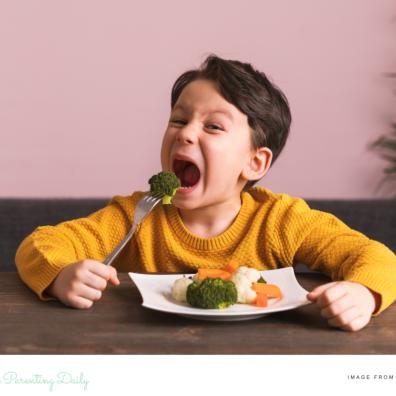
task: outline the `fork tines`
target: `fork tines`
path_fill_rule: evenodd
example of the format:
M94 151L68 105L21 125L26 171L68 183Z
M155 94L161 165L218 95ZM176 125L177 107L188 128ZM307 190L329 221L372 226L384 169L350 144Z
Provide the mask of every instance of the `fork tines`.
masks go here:
M149 191L148 198L152 198L156 199L163 198L164 194L160 193L151 194Z

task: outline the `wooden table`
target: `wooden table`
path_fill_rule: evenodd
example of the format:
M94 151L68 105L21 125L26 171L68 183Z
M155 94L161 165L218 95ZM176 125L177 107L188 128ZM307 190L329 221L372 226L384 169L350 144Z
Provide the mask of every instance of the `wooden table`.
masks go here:
M201 321L154 311L142 307L140 294L126 273L119 274L120 286L109 286L100 301L88 310L79 310L66 307L57 301L42 302L20 281L18 273L0 273L0 354L7 354L396 354L396 348L396 306L392 306L371 321L367 327L356 333L345 332L328 326L325 320L320 317L318 308L313 303L294 310L271 314L258 319L238 322L219 322ZM307 291L327 281L325 277L315 274L301 274L296 277Z

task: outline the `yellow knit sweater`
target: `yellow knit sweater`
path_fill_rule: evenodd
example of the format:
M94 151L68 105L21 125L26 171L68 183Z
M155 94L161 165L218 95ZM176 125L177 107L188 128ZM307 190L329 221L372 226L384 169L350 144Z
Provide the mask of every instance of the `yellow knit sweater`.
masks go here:
M192 234L184 225L176 207L169 205L158 205L143 222L131 240L114 263L114 267L120 272L194 272L200 267L221 268L230 260L262 270L290 266L299 262L305 263L309 268L326 274L334 280L347 280L361 283L381 295L381 305L376 314L380 313L396 299L396 255L384 245L350 228L331 214L311 209L304 200L284 194L277 194L261 187L256 187L242 193L242 204L240 212L229 228L217 237L205 238ZM22 280L43 300L50 299L42 293L65 266L87 258L102 261L115 247L130 229L136 203L144 193L136 192L129 196L114 196L106 207L86 217L63 222L55 226L40 226L23 240L16 253L16 264Z

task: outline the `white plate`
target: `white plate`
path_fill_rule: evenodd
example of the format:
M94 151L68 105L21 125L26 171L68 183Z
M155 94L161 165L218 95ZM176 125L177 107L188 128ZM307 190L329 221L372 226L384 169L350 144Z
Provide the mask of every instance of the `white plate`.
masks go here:
M186 303L181 303L176 301L172 298L171 291L172 286L175 280L181 278L184 274L169 274L165 275L153 274L143 274L130 272L129 275L137 287L142 296L143 300L142 305L147 308L163 312L181 315L189 318L222 321L232 321L254 319L265 315L269 313L290 310L310 303L306 297L308 291L301 287L297 281L292 267L273 270L260 271L267 283L275 284L279 286L283 294L283 299L268 299L268 307L262 308L246 304L236 304L224 309L202 309L193 307ZM186 276L191 276L191 274L186 274Z

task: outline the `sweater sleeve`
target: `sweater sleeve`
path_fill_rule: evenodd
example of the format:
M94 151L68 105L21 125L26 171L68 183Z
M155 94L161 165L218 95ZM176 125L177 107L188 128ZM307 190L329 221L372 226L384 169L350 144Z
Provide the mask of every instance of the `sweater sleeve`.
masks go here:
M292 265L298 262L304 263L312 270L321 272L327 275L333 280L346 280L360 283L381 296L380 308L373 315L377 315L394 302L396 297L396 256L390 249L380 242L370 239L362 233L352 229L332 214L312 209L307 204L304 200L284 195L279 203L278 214L280 232L277 237L282 257L282 261L288 265Z
M89 259L101 261L113 250L130 229L135 204L141 193L136 193L128 197L116 196L111 199L107 206L85 217L63 222L54 226L41 226L37 228L21 242L16 252L15 258L16 266L22 281L36 293L42 301L54 299L43 293L64 267L84 259Z

